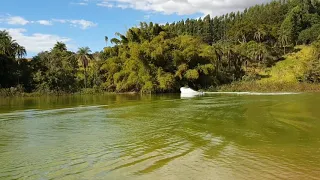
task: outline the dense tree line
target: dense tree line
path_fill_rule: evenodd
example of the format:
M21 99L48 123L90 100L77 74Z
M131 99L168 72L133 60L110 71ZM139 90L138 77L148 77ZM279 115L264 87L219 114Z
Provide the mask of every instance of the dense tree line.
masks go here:
M46 93L57 92L71 93L76 92L88 86L91 87L98 82L97 78L99 73L99 68L100 68L97 54L90 54L90 50L88 47L80 48L77 53L72 52L67 50L66 44L59 42L49 51L42 52L31 59L26 59L22 57L27 54L26 53L25 49L13 40L6 31L0 31L0 62L1 66L0 77L0 88L11 88L15 87L22 88L23 91L30 92L37 91Z
M256 72L256 68L263 68L273 66L283 55L292 51L294 46L301 44L310 44L319 37L320 17L320 1L304 0L282 0L256 6L246 9L242 12L235 12L212 18L208 14L205 18L183 20L169 24L161 25L151 23L141 23L139 27L130 28L125 34L116 34L119 38L110 39L116 46L105 48L104 53L107 60L102 68L107 75L104 80L103 88L113 91L124 91L137 90L159 92L174 91L182 86L189 86L197 89L214 87L240 80L252 80L260 78Z
M315 49L319 49L315 42L320 37L320 3L316 0L280 0L246 9L242 12L233 12L217 17L211 18L209 14L203 18L195 19L188 19L164 25L142 22L139 27L130 28L125 34L115 33L119 37L110 39L113 46L105 47L103 51L92 54L89 48L81 48L75 53L67 50L65 44L59 42L49 51L40 53L31 60L21 59L25 54L24 48L18 45L5 31L1 31L0 38L0 51L1 65L0 84L2 88L14 87L20 84L28 91L61 92L74 92L84 89L90 88L107 91L118 92L175 92L182 86L187 86L198 89L211 88L241 80L253 80L261 77L256 73L257 69L273 66L285 54L290 53L295 45L315 43ZM315 53L315 59L302 81L319 82L319 59ZM106 35L105 40L108 45L109 39Z

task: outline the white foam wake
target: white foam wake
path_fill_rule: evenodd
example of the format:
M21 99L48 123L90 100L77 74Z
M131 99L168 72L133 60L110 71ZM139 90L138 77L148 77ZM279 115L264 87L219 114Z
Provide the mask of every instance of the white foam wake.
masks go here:
M180 89L181 93L181 97L184 98L190 98L203 95L204 94L203 92L199 92L194 90L190 88L187 88L183 87L181 88Z
M265 96L288 95L294 95L299 94L301 93L287 92L278 92L268 93L250 92L199 92L194 90L190 88L187 88L183 87L180 89L181 93L181 97L193 97L200 96L206 94L223 94L240 95L248 95Z
M302 93L286 92L281 92L267 93L251 92L204 92L204 94L228 94L243 95L264 95L268 96L277 95L295 95L300 94Z

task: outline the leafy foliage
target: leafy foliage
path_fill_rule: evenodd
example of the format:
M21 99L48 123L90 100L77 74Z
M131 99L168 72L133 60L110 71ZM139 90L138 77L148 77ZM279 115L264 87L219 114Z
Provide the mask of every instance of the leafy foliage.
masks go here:
M27 61L21 59L26 55L26 51L24 47L20 45L14 40L12 38L7 31L0 31L0 87L3 88L9 88L13 86L17 86L20 82L20 78L24 75L28 74L28 63ZM21 83L26 83L26 85L29 81L30 80L24 78L24 81ZM28 76L23 76L26 77Z
M34 72L33 77L37 85L37 89L40 91L51 92L51 91L62 92L74 92L77 87L76 81L77 61L74 56L72 52L69 51L65 48L60 48L64 46L60 42L49 52L44 52L39 54L38 56L34 57L32 61L37 65Z
M312 27L302 31L300 34L298 39L299 43L309 44L320 37L320 24L316 24L312 26Z
M320 41L318 41L313 44L314 48L314 55L311 61L306 64L306 70L303 77L302 81L303 81L311 83L320 83Z

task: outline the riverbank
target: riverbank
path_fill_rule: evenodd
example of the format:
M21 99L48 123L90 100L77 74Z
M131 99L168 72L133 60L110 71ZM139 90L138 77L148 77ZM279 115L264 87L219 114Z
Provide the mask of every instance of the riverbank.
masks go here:
M32 97L51 96L64 96L81 95L85 95L110 94L126 94L130 95L139 94L139 92L121 92L121 93L105 91L92 88L82 89L81 91L77 92L70 93L66 92L54 92L56 91L48 92L42 92L38 91L34 92L25 92L22 90L21 89L12 87L13 88L4 88L0 89L0 97Z
M0 89L0 97L31 97L50 96L66 96L70 95L87 94L102 94L107 93L102 91L97 91L93 89L86 89L79 92L77 92L71 93L54 91L50 92L42 92L38 91L34 92L25 92L22 90L21 89L12 87L13 88L4 88ZM110 93L109 91L108 93Z
M213 90L213 89L206 90L204 91L219 92L259 92L263 93L278 92L320 92L320 84L300 83L275 83L253 82L237 82L231 84L220 86ZM64 96L81 95L114 94L140 94L137 92L125 92L121 93L102 91L97 91L93 89L88 89L73 93L57 92L32 92L30 93L18 91L12 88L10 89L0 89L0 97L30 97L53 96ZM175 93L180 93L179 91Z

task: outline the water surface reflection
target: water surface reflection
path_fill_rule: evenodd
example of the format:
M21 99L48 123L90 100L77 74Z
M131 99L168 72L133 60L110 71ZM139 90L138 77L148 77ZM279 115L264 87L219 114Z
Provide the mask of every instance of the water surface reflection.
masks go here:
M0 99L0 179L258 179L317 179L320 172L320 113L316 105L320 103L319 94L303 94L291 96L256 96L234 95L213 95L182 99L179 95L153 96L123 95L85 96L56 97L16 99Z

